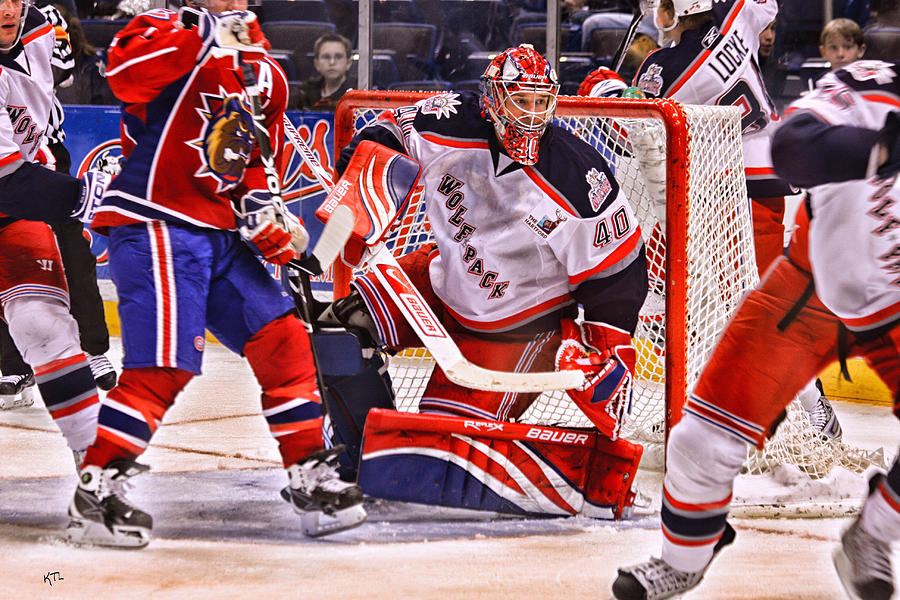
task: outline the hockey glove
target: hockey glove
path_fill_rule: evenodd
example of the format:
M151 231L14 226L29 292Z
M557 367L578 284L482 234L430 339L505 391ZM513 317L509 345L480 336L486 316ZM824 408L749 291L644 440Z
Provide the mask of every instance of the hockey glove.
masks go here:
M260 190L254 190L245 195L240 202L240 209L237 213L238 230L242 238L254 248L265 261L275 264L284 265L307 249L309 241L309 235L297 217L272 202L267 192Z
M887 178L897 173L900 168L900 113L895 111L888 114L884 126L880 131L877 146L882 152L886 153L886 157L877 168L877 175L881 178Z
M636 362L636 353L628 333L603 323L585 321L578 324L568 318L561 321L562 331L562 341L556 355L556 369L561 370L582 370L586 381L581 388L566 390L571 399L597 427L600 432L613 440L617 439L625 414L630 408L632 375Z
M202 38L211 42L218 47L258 53L268 50L269 45L263 34L255 14L248 11L228 11L214 15L205 10L182 6L179 10L179 19L186 29L196 27L198 35Z
M111 176L100 171L91 170L86 172L81 178L82 187L79 199L73 212L70 217L80 220L83 223L88 224L92 222L95 213L97 209L101 205L103 196L109 184L112 180Z

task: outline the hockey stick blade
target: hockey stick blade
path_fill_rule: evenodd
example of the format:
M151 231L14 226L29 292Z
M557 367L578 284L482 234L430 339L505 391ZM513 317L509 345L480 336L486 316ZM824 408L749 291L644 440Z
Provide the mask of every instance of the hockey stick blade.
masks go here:
M345 206L338 206L331 215L310 255L303 259L289 261L290 266L301 269L314 276L321 275L336 259L352 233L354 222L354 216L351 209Z
M370 269L386 290L450 381L464 387L488 391L535 392L576 388L584 384L584 374L576 369L550 372L517 373L490 370L475 365L466 359L434 313L399 265L390 250L382 243L370 250L371 254L367 260Z

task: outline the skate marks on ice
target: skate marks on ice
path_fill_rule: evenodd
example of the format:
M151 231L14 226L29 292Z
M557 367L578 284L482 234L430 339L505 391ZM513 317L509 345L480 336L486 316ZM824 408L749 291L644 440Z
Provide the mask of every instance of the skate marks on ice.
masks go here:
M550 518L531 518L372 499L365 501L369 519L361 527L317 539L308 538L300 532L300 519L278 493L288 482L282 469L249 469L224 471L144 474L132 479L128 497L135 505L151 514L154 520L153 538L186 539L213 541L283 543L399 543L438 540L575 534L601 527L634 528L656 528L659 523L658 517L644 517L622 522L600 521L584 517ZM32 536L34 527L44 539L61 538L68 520L66 511L77 481L73 476L2 480L3 493L0 497L0 522L25 527L24 535Z

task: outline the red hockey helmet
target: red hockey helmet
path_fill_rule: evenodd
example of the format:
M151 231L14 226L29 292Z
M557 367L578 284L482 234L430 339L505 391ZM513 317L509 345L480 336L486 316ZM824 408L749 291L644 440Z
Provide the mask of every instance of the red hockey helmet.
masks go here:
M599 67L589 73L579 87L577 94L581 96L600 97L619 97L627 87L626 83L619 74L607 67Z
M530 44L523 44L500 53L490 64L481 79L483 113L493 124L498 137L511 158L517 162L527 165L535 164L538 158L538 145L540 138L553 117L556 108L559 82L555 71L544 58Z

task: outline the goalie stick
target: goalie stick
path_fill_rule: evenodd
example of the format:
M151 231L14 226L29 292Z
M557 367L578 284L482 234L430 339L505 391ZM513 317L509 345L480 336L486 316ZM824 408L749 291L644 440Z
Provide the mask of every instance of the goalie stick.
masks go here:
M473 364L464 357L456 344L431 310L425 300L406 275L383 241L368 249L366 261L375 275L388 291L391 297L433 358L453 383L468 388L489 391L538 392L576 388L584 384L584 376L581 371L569 370L546 372L519 373L489 370ZM309 147L294 129L290 140L298 149L304 160L308 161L313 172L326 174L319 181L328 194L334 189L334 184ZM346 207L338 205L334 210Z

